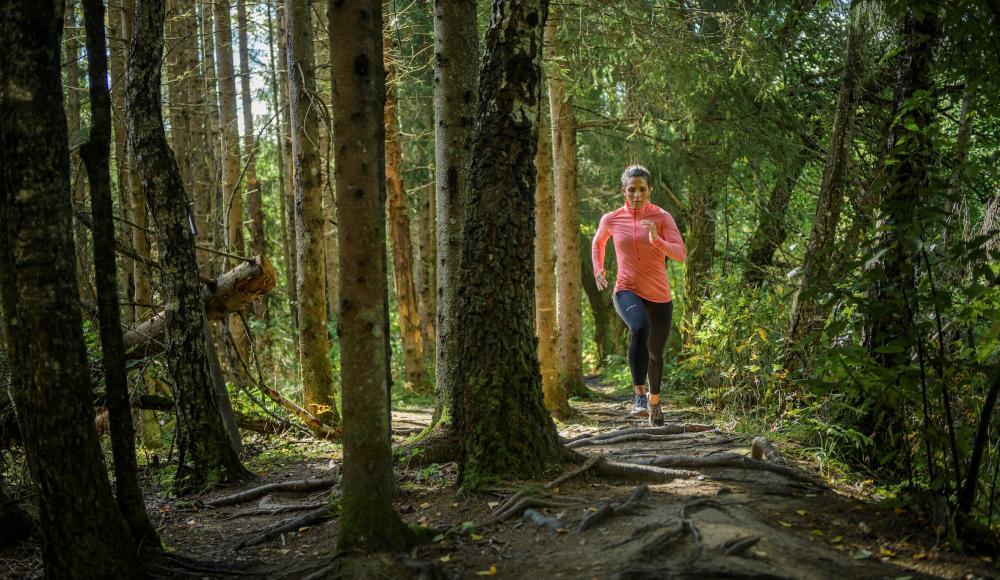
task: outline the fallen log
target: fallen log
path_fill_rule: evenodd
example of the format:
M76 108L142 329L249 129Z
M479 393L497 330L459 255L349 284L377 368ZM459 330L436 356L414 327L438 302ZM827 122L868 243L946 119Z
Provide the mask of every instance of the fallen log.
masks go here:
M276 284L276 272L265 256L256 256L221 275L203 286L203 295L206 315L209 320L222 319L227 313L236 311L274 288ZM146 321L126 331L124 339L126 351L130 360L160 353L164 344L158 340L165 332L167 315L170 310L165 309Z

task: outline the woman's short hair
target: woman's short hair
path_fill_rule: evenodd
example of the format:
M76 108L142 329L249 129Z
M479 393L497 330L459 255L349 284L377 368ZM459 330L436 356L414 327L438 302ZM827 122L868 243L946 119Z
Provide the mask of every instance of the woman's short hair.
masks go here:
M645 178L647 185L650 185L651 179L651 175L648 169L641 165L635 164L625 168L621 176L621 181L622 187L625 187L627 180L632 178L639 177Z

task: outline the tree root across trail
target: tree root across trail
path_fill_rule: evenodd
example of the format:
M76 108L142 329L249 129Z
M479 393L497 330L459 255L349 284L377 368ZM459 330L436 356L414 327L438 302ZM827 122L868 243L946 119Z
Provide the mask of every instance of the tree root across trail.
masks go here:
M209 495L187 508L153 496L165 542L198 559L160 564L156 571L173 569L176 576L279 578L378 577L421 578L535 577L628 578L809 578L989 576L984 564L969 556L950 566L934 548L934 531L924 523L905 524L895 512L879 512L831 489L798 462L781 457L786 448L745 434L723 432L707 424L712 421L670 409L664 427L631 424L618 403L599 400L575 403L582 416L561 425L567 460L560 471L539 482L516 482L504 489L472 494L457 487L458 466L445 446L427 445L398 456L396 507L406 522L436 531L434 540L402 554L357 557L349 554L332 558L340 523L330 499L338 484L339 446L327 441L271 439L275 458L257 464L265 480ZM427 423L431 414L426 409L393 413L409 427ZM606 427L605 414L597 421L593 409L617 414L616 426ZM292 454L282 460L279 451L283 446Z

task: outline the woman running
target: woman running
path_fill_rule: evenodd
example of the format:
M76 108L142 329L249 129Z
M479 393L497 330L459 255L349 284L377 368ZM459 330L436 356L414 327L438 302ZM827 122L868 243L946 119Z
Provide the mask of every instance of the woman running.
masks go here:
M674 219L668 212L650 203L650 172L640 164L625 169L621 177L624 206L603 215L592 244L592 262L598 291L608 287L604 265L606 241L612 236L617 258L617 276L613 294L613 302L617 312L629 329L631 338L628 356L635 396L631 415L648 416L650 425L659 426L663 424L663 415L660 403L660 387L663 365L663 351L670 328L672 315L671 293L666 271L666 258L684 262L687 251Z

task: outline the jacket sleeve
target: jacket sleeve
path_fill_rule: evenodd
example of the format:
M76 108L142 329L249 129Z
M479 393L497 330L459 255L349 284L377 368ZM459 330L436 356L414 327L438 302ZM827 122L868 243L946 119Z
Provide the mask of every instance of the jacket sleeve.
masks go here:
M610 227L608 223L608 214L605 214L600 220L598 229L592 241L592 263L594 276L597 276L604 272L605 249L606 243L611 235Z
M664 210L662 218L659 222L658 227L658 236L653 242L653 246L667 257L683 263L686 259L686 249L685 245L675 221L669 213Z

